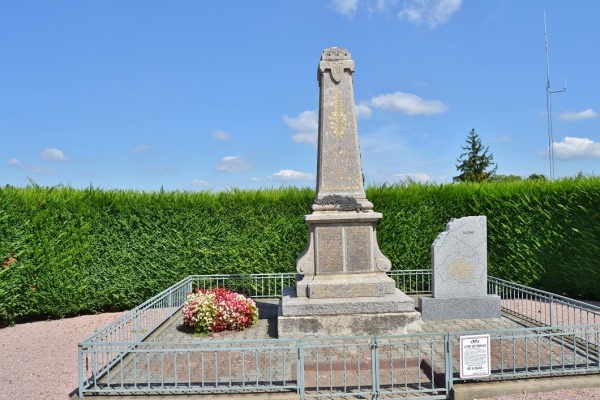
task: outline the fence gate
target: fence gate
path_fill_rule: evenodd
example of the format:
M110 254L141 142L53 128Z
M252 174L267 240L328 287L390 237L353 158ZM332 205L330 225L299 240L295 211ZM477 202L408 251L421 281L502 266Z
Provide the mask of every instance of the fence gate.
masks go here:
M447 399L449 391L449 381L445 379L444 371L447 364L448 335L417 334L413 335L365 338L361 337L328 340L304 339L298 341L299 359L299 376L298 385L301 389L303 398L332 398L351 395L369 398L396 399Z

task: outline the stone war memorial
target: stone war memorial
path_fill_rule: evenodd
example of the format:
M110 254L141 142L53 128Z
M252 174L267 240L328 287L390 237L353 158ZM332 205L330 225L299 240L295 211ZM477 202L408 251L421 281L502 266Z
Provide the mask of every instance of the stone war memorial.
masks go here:
M367 200L364 188L357 128L353 86L354 62L347 50L334 47L323 51L317 73L320 92L319 103L318 148L316 194L311 214L304 216L308 226L308 244L296 262L296 286L284 289L278 311L278 334L280 338L301 337L367 335L385 335L418 332L421 328L421 316L414 308L414 300L396 288L395 281L385 273L391 269L391 262L379 249L376 234L376 223L383 215L373 211L373 204Z
M476 319L501 318L501 300L498 295L487 295L487 220L485 216L471 216L458 219L453 219L448 223L445 231L439 234L431 246L432 260L432 297L419 297L420 310L424 321L430 321L456 319Z
M421 398L436 399L490 397L542 386L540 377L554 383L565 377L565 386L575 384L574 377L597 385L599 371L600 307L487 276L487 219L484 215L452 219L431 245L431 270L390 271L392 264L379 248L376 233L377 222L384 217L366 197L363 181L353 89L354 62L347 50L336 47L323 50L317 72L320 89L316 194L309 214L304 216L308 233L307 245L296 261L296 274L247 274L191 275L124 314L78 344L79 397L151 396L199 397L206 395L259 398ZM221 318L218 325L207 326L207 298L200 289L231 293L245 314L235 326ZM249 292L259 300L254 305L232 293L229 288ZM400 291L388 273L407 285ZM488 295L488 284L496 294ZM579 325L568 325L577 317ZM204 323L197 330L196 319ZM216 321L218 313L208 319Z

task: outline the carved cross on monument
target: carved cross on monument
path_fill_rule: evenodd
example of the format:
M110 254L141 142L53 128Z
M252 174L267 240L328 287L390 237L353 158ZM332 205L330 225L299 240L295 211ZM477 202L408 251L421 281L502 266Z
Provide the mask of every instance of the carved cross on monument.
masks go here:
M278 331L280 337L388 334L414 332L420 330L420 314L414 311L414 301L396 288L394 280L387 276L392 264L380 251L376 237L376 223L383 215L373 211L373 204L367 200L364 188L357 128L353 86L354 63L347 50L334 47L323 51L317 72L320 92L316 197L312 206L312 213L304 217L309 229L308 245L296 261L297 276L295 287L286 289L279 306Z

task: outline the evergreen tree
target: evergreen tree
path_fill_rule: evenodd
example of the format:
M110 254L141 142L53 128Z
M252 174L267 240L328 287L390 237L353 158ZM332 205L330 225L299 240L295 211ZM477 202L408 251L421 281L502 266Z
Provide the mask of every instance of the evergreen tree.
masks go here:
M534 173L527 178L527 180L544 181L545 181L548 179L544 176L546 175Z
M461 174L452 178L454 182L483 182L493 180L496 174L497 166L493 161L493 154L490 152L488 156L489 146L484 148L477 133L472 128L466 140L466 146L460 147L467 152L462 154L457 161L456 168ZM493 168L490 170L487 168Z

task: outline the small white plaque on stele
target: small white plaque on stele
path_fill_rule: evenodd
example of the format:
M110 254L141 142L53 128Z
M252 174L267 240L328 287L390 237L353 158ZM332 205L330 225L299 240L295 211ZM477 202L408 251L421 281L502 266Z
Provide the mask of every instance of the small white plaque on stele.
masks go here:
M467 336L460 336L460 379L472 379L490 376L491 372L490 341L490 335L471 335Z

